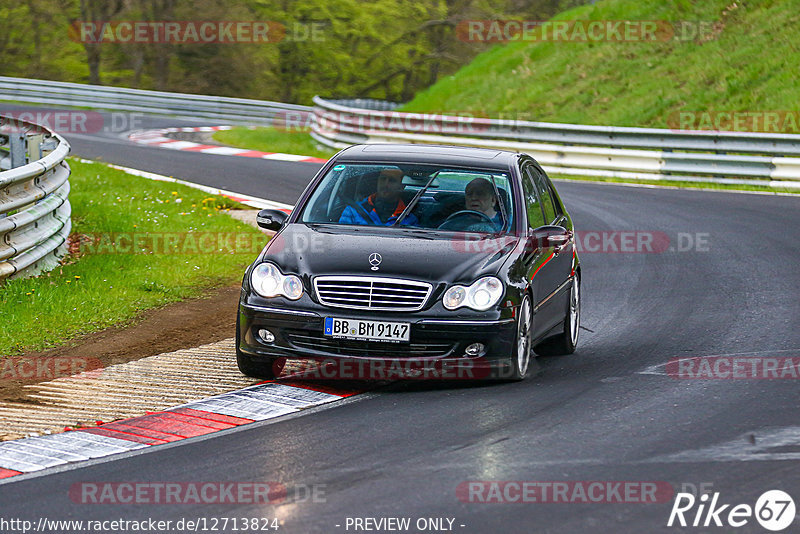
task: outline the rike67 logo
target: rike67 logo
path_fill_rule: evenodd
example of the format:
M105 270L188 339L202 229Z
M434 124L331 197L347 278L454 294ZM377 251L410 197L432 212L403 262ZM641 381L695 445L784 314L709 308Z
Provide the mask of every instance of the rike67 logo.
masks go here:
M723 504L719 502L720 493L716 492L711 496L704 494L697 498L692 493L678 493L672 507L667 526L696 527L730 527L737 528L747 525L754 517L761 527L774 532L781 531L789 527L795 519L796 508L792 497L782 490L768 490L757 499L754 508L748 504Z

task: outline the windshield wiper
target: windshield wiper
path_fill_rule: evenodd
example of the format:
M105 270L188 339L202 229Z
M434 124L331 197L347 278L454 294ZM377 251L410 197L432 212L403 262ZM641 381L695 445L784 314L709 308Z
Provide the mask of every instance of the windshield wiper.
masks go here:
M414 227L402 227L403 231L423 239L433 240L437 237L441 236L441 233L434 229L430 229Z
M436 171L431 177L423 188L418 191L418 192L412 199L400 215L391 226L396 226L413 210L417 203L419 199L437 177L441 171Z

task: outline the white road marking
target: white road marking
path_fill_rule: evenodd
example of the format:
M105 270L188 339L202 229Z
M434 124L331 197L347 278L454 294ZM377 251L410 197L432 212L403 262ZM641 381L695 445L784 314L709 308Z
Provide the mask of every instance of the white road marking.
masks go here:
M775 429L761 430L745 434L733 440L710 446L692 450L688 450L668 455L663 455L648 460L645 462L696 462L719 461L761 461L784 460L800 460L800 427L793 426ZM785 447L796 447L798 451L772 451L770 450Z
M787 349L745 352L713 354L698 356L689 356L681 358L675 358L674 361L677 362L688 361L697 359L744 356L769 356L781 353L792 352L800 353L800 347L793 349ZM673 359L669 361L647 367L641 371L637 371L636 374L657 375L668 376L664 369Z
M176 150L180 150L202 146L200 144L192 142L186 141L170 140L170 142L165 142L158 145L159 147L164 148Z
M262 156L262 159L280 160L287 161L300 161L304 160L309 159L309 156L294 155L290 154L280 153L273 153Z
M171 137L166 137L166 134L186 132L212 132L231 129L231 126L208 126L204 127L166 128L151 130L141 130L128 133L128 139L133 142L171 149L183 150L203 146L198 143L178 140ZM202 149L197 152L208 154L232 156L242 155L246 153L261 152L248 149L237 148L226 146L215 146L217 147ZM321 158L317 158L310 156L280 153L264 153L261 159L278 160L297 162L305 161L320 162Z
M251 151L239 148L220 146L219 147L209 148L198 151L205 154L230 155L235 155Z

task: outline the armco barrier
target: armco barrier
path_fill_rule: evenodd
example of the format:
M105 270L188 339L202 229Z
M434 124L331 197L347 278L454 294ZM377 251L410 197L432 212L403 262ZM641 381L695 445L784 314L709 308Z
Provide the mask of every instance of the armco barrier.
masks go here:
M71 227L71 211L68 199L70 168L64 160L70 149L69 144L60 136L35 124L0 117L0 279L32 276L54 268L66 251L68 237Z
M194 118L205 118L243 123L271 124L274 117L288 112L303 113L311 111L311 107L275 102L224 97L144 90L8 77L0 77L0 93L4 99L55 106L83 106L105 110L173 115Z
M453 144L527 152L537 159L548 172L603 177L758 185L800 188L800 158L791 156L800 156L800 135L739 132L688 132L647 128L589 126L395 112L390 108L385 109L352 107L348 101L331 101L316 97L311 135L319 142L334 148L342 148L354 143L380 143L393 142L439 144Z

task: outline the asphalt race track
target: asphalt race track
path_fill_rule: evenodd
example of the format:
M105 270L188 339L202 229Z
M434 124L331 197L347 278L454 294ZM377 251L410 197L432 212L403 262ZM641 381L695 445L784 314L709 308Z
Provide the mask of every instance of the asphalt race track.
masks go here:
M675 358L723 356L800 359L800 238L800 198L561 182L557 186L580 231L598 236L590 245L606 242L599 252L583 251L583 326L578 351L573 356L540 358L541 373L521 383L402 382L335 405L153 449L15 478L0 486L0 509L21 519L130 520L156 519L279 518L281 532L363 532L370 523L357 530L352 518L410 518L412 528L419 518L445 518L443 526L422 531L487 532L666 532L675 494L654 502L582 502L574 495L566 502L478 502L460 489L469 481L592 482L667 483L676 492L698 486L719 494L719 504L754 504L763 491L779 489L800 500L800 389L797 375L774 379L700 379L675 376L664 364ZM134 145L119 134L67 135L75 155L100 159L276 201L293 203L319 165L187 153ZM69 498L75 484L110 482L224 482L278 482L288 489L287 499L277 504L81 504ZM663 232L672 248L652 253L610 251L619 231ZM143 128L205 124L172 119L146 118ZM736 532L766 532L753 518ZM689 527L688 531L724 531ZM693 521L697 507L685 516Z

